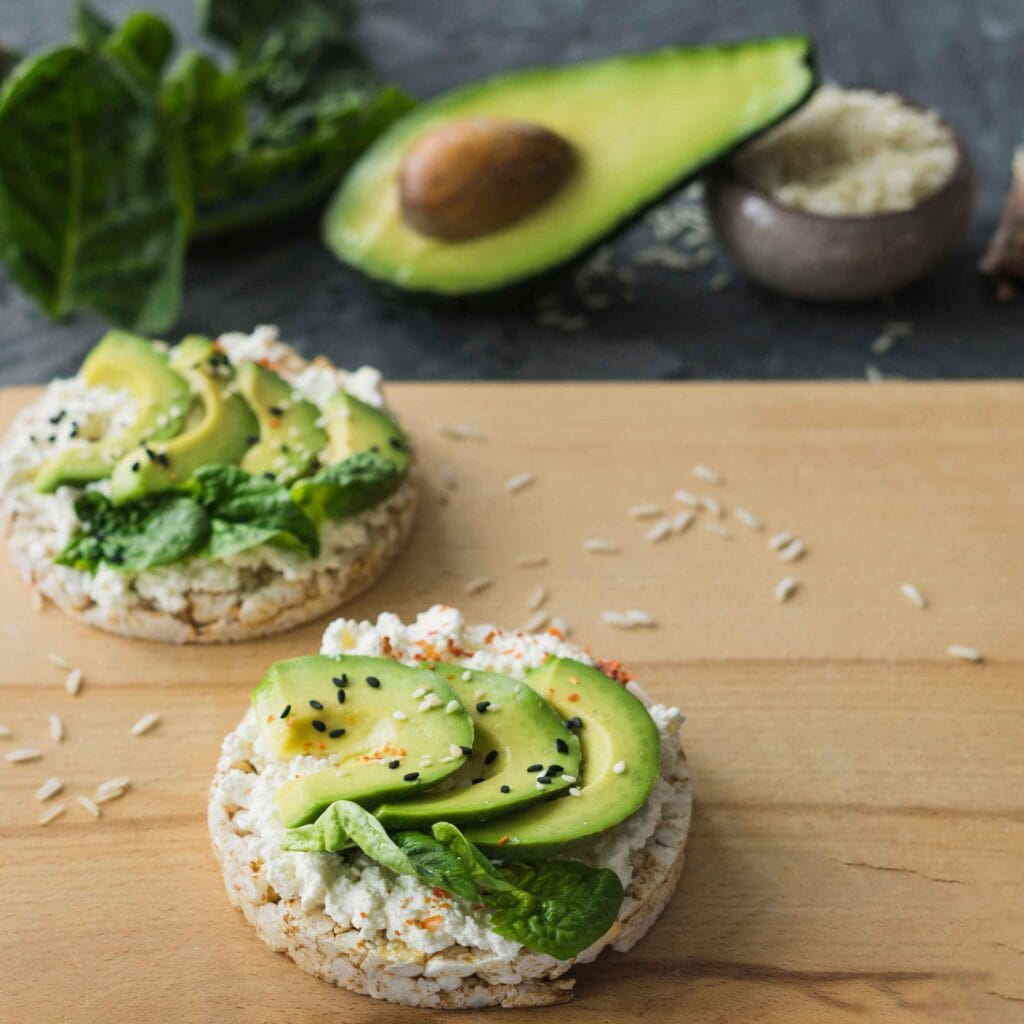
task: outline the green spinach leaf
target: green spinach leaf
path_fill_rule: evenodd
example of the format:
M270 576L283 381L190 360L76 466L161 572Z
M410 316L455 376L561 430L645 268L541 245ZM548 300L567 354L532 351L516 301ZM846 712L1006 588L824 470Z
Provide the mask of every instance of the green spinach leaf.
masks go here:
M0 97L0 251L14 279L52 315L63 316L84 305L119 324L143 331L162 332L177 318L184 254L191 214L187 175L178 132L161 113L155 99L119 61L86 48L62 47L22 62L5 80Z
M75 512L81 524L75 535L55 559L60 564L92 572L103 563L125 570L140 571L175 563L199 551L207 541L210 533L210 520L196 502L184 495L161 496L116 507L100 492L86 491L75 500Z
M291 500L314 522L319 524L328 519L354 515L378 503L395 491L401 483L402 475L393 462L376 452L359 452L339 462L325 467L310 477L301 478L290 486Z

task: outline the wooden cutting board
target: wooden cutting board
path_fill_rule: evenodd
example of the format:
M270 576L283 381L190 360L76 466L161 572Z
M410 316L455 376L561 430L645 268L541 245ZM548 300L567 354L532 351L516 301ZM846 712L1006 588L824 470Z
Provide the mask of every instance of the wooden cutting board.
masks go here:
M527 619L527 592L540 583L579 643L623 662L660 700L678 703L689 715L683 734L695 777L695 816L682 883L662 919L629 955L609 954L578 972L577 999L567 1007L518 1012L518 1019L545 1021L829 1022L1022 1021L1024 1012L1024 387L1011 383L939 385L400 385L389 392L419 447L428 485L419 530L400 566L349 611L363 618L387 608L408 616L436 601L458 603L473 617L515 626ZM15 733L3 746L39 745L45 760L0 768L0 1021L269 1022L436 1020L437 1013L397 1009L333 989L266 949L225 898L205 832L206 792L221 738L244 712L249 690L270 660L316 650L324 621L277 638L235 647L181 649L111 638L34 607L7 568L0 575L5 656L0 660L0 721ZM655 545L626 509L647 500L674 511L677 487L715 494L730 512L738 504L765 518L766 534L728 518L729 540L699 526ZM133 779L132 791L93 821L72 797L122 772ZM33 789L54 773L65 781L67 814L41 829ZM771 533L789 529L806 541L807 557L784 565L765 543ZM627 632L603 624L602 611L648 609L659 626ZM52 651L83 667L87 680L78 698L67 696ZM486 441L448 440L435 430L437 420L478 424ZM580 545L589 536L620 543L619 555L588 555ZM784 606L772 597L778 580L791 572L802 586ZM986 662L969 665L946 654L950 643L978 647ZM698 460L721 470L722 486L703 484L689 473ZM162 720L150 735L132 738L131 723L152 709ZM3 423L34 393L16 390L0 397ZM47 738L49 712L62 714L68 738L57 746ZM504 481L524 469L536 475L534 485L510 496ZM898 591L909 580L931 603L922 612ZM436 496L442 468L458 481L445 506ZM514 558L535 552L550 556L544 568L520 569ZM483 574L494 578L489 590L467 597L464 583Z

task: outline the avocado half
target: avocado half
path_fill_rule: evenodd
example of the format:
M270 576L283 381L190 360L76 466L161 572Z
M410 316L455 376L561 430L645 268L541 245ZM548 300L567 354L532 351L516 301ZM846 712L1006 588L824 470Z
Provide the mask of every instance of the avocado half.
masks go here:
M817 84L811 40L800 35L712 47L674 48L557 68L534 69L504 75L449 93L400 119L360 158L333 198L323 221L324 240L339 258L374 278L405 289L453 296L491 291L542 273L580 254L612 230L633 219L668 192L795 110L810 96ZM541 125L572 143L580 162L572 177L549 202L511 227L473 240L449 243L417 233L401 217L397 179L402 160L415 140L445 122L479 116L517 119Z

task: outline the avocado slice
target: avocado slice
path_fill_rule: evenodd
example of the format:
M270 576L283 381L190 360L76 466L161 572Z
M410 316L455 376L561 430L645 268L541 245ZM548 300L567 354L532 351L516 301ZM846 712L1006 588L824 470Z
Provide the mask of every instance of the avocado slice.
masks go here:
M219 463L236 464L246 452L258 430L257 421L244 399L232 391L233 371L226 357L219 353L210 338L194 335L186 338L171 352L170 365L186 379L198 404L193 409L183 431L173 439L154 445L142 445L124 455L115 466L111 478L111 497L116 504L147 495L167 491L183 484L199 466Z
M434 672L447 680L472 718L475 736L472 754L451 781L452 788L439 793L429 791L418 798L379 806L374 813L387 828L426 828L437 822L482 821L548 798L578 782L580 762L579 740L566 728L561 718L539 694L522 682L494 673L439 665Z
M409 668L386 658L352 655L333 656L316 655L275 662L255 689L252 699L263 741L273 757L286 760L302 753L334 758L324 770L285 782L274 794L280 817L287 828L313 821L330 803L342 799L370 805L399 796L410 795L449 776L463 764L473 743L473 724L446 680L425 668Z
M309 470L316 462L317 456L327 442L327 435L318 425L320 410L315 404L296 395L290 385L274 372L253 361L243 361L236 369L237 388L255 415L259 425L259 437L242 457L241 468L252 475L271 473L282 483L289 483Z
M578 796L569 795L508 815L465 827L464 834L488 855L508 860L545 858L579 842L603 833L628 818L644 804L656 781L660 762L659 732L643 704L621 684L594 668L568 658L553 658L526 675L525 681L568 721L579 718L582 724L577 731L581 747L582 773Z
M189 403L188 386L184 378L170 367L167 356L145 338L125 331L113 330L105 335L90 352L83 363L80 373L87 385L124 389L132 395L138 405L138 416L133 424L115 436L96 440L64 450L40 466L35 479L36 490L50 494L63 484L77 486L110 476L116 461L127 450L144 442L173 437L184 422Z
M408 467L411 449L407 437L394 420L381 410L344 391L340 391L331 396L324 405L324 417L328 438L327 463L339 462L360 451L377 452L392 461L402 473Z
M421 107L399 120L361 157L337 191L324 219L324 240L339 258L373 277L404 289L452 295L489 291L547 270L590 247L605 234L638 215L661 196L803 104L816 85L810 40L796 36L709 47L673 48L563 67L516 72L459 89ZM402 162L411 147L427 133L456 119L495 117L529 122L556 133L574 149L580 165L550 201L505 229L470 240L449 242L419 234L403 220L397 183Z

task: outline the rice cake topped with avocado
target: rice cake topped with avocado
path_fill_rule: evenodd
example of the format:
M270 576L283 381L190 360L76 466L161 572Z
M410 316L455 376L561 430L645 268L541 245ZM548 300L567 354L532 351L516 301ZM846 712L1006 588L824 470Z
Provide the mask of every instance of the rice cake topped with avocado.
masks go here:
M409 442L383 403L379 372L367 366L347 373L321 357L309 362L280 340L275 328L261 327L250 333L187 337L172 347L123 331L111 331L89 352L77 377L52 381L40 399L17 415L0 450L0 503L12 559L25 580L74 618L117 634L175 642L240 641L277 632L313 619L367 588L383 573L411 532L416 506Z
M400 1004L440 1008L547 1005L572 997L571 965L591 961L604 949L628 950L645 934L670 899L681 871L691 809L689 772L679 744L680 710L654 703L616 664L598 663L554 629L535 635L466 623L458 609L436 605L408 624L388 612L373 622L338 619L325 632L320 653L272 664L252 694L252 707L224 742L209 800L209 828L230 898L274 950L288 953L304 970L338 986Z

